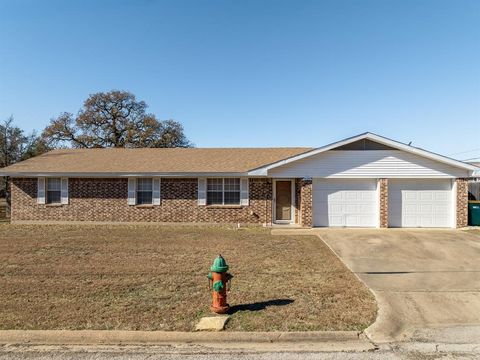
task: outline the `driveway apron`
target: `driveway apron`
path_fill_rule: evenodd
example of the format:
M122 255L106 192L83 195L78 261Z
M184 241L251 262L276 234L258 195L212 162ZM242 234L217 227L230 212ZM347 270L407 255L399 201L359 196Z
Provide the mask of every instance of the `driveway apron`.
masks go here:
M367 335L376 343L399 341L424 341L429 342L442 341L464 343L480 343L480 235L460 230L348 229L318 229L312 229L375 294L380 308L376 322L366 330Z

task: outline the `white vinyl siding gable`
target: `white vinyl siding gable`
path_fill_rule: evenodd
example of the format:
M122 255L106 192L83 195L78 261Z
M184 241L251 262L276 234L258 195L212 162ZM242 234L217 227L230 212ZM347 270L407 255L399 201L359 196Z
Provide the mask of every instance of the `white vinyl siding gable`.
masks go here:
M469 176L467 170L459 168L417 155L398 150L355 150L349 151L331 150L326 152L306 158L269 170L268 175L274 177L306 177L347 178L452 178Z

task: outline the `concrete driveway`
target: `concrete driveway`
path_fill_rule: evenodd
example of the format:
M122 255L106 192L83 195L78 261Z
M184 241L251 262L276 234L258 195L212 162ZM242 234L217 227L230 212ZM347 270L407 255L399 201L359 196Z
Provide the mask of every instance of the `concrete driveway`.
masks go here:
M313 229L312 231L325 241L353 272L369 286L376 296L379 306L379 314L376 322L366 330L366 334L375 342L387 342L407 340L412 341L472 343L480 343L480 232L469 232L457 230L433 230L373 229L369 230L331 229Z

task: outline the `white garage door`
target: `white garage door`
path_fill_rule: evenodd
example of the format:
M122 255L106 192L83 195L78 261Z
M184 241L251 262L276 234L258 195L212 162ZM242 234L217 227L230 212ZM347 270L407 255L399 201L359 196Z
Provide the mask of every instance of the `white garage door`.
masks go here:
M378 222L378 198L376 188L376 180L370 179L340 180L342 179L314 179L313 184L313 208L314 226L351 227L376 227Z
M450 180L444 180L430 179L426 180L420 179L397 180L389 179L389 227L453 227L453 221L452 185Z

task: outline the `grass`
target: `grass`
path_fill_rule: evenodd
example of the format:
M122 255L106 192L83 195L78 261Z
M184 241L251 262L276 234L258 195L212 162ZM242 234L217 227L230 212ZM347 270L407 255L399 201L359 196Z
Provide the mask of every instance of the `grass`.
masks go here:
M209 227L166 227L153 225L119 226L16 225L4 223L0 225L0 329L112 329L135 330L171 330L190 331L201 316L209 313L210 296L206 276L213 259L221 252L227 260L234 278L228 300L234 312L226 330L239 331L356 330L363 329L375 319L376 304L370 292L331 252L319 238L307 236L272 236L267 229L237 229Z

